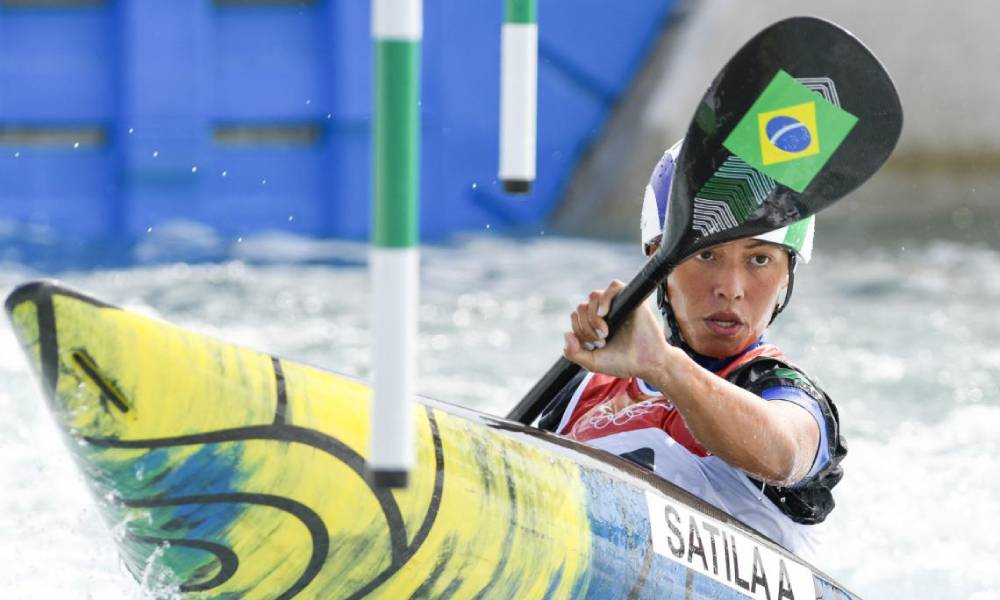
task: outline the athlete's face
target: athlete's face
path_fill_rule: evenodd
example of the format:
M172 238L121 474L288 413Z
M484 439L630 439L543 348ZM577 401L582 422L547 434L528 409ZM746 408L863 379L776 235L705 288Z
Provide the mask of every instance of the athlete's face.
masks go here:
M705 249L686 259L675 268L667 280L667 294L682 334L687 342L696 352L710 357L723 358L737 354L760 336L767 326L775 308L787 287L789 255L782 246L752 239L742 239Z

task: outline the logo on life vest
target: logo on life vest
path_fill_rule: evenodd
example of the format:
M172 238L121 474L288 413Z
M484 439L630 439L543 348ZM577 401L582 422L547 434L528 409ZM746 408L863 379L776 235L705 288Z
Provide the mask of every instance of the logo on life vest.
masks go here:
M610 426L621 427L628 425L632 420L641 418L660 410L668 413L674 410L674 406L667 401L653 399L629 404L618 410L606 404L602 404L586 416L586 423L595 430L601 430Z

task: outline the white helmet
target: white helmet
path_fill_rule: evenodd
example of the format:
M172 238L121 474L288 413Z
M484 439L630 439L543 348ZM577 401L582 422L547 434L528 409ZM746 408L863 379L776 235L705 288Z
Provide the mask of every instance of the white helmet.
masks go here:
M682 138L666 151L652 171L645 190L640 221L641 241L644 254L650 256L653 244L659 244L665 229L672 181L683 140ZM752 238L781 245L794 252L798 261L808 263L811 258L813 243L815 222L814 215L806 218L779 229L755 236Z

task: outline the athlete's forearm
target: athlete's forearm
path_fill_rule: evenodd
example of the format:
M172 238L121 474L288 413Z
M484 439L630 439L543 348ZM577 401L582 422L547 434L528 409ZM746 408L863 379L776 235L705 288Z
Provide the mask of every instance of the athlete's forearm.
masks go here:
M755 394L738 387L702 368L679 349L671 348L663 363L651 371L646 379L664 393L681 413L689 430L699 442L713 454L759 479L775 484L786 484L797 481L809 471L814 452L808 450L797 435L795 415L790 418L785 406L774 406Z

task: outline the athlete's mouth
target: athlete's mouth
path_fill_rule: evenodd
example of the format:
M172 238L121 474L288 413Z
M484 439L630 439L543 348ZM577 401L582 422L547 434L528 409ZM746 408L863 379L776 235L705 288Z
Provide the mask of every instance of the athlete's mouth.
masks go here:
M742 320L734 313L726 311L724 312L718 312L708 316L705 320L710 329L719 334L724 335L733 335L743 324Z

